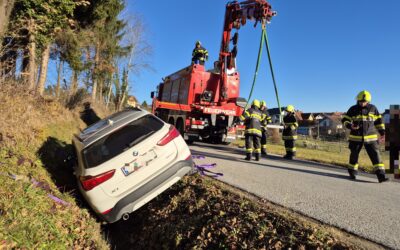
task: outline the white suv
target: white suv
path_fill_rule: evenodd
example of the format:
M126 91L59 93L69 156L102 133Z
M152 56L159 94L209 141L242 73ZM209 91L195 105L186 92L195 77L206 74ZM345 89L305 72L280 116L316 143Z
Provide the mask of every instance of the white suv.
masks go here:
M148 202L178 181L182 177L190 171L193 171L193 163L190 151L184 140L174 126L168 124L146 111L135 108L122 111L114 114L90 126L74 137L73 142L77 156L77 165L74 171L78 179L79 187L83 195L95 212L106 221L110 223L117 221L122 218L129 219L129 214Z

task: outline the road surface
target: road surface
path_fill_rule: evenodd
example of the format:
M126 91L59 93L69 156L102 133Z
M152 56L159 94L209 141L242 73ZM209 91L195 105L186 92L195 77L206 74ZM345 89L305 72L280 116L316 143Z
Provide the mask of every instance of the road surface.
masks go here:
M212 171L224 173L219 179L224 182L310 217L345 230L388 247L400 250L400 183L392 181L379 184L375 175L363 174L354 181L348 179L347 169L303 161L291 161L285 160L278 156L272 156L257 162L247 162L243 160L245 155L243 150L232 148L225 146L196 143L190 147L193 155L204 155L206 159L195 159L196 164L209 163L217 163L217 167Z

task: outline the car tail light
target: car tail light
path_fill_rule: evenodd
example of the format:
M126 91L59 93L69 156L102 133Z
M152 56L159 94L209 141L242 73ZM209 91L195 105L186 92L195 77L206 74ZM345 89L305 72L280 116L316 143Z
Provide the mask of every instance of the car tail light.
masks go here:
M80 179L82 186L85 191L88 191L101 184L113 177L114 173L115 173L115 169L95 176L81 176Z
M172 125L171 125L168 132L156 145L163 146L167 144L180 135L179 131Z
M104 215L107 214L110 212L111 212L112 208L107 210L101 213Z

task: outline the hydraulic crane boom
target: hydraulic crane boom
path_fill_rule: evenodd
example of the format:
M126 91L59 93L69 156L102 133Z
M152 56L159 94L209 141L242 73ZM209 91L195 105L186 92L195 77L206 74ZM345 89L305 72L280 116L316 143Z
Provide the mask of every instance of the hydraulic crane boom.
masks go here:
M228 85L228 70L232 71L236 68L235 61L237 53L237 48L238 32L231 39L231 33L233 29L237 29L246 24L247 19L255 21L255 27L259 21L263 25L271 20L272 17L276 15L276 12L271 10L271 6L266 0L247 0L249 1L239 2L235 1L227 4L224 22L224 26L221 45L219 56L219 70L221 78L220 87L220 103L226 103L229 98L227 93ZM233 43L233 48L231 51L229 46L232 39Z

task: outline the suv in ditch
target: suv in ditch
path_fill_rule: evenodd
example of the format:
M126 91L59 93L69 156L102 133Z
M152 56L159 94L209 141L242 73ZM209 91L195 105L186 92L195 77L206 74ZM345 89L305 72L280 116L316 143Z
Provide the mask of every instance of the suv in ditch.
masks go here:
M77 157L77 163L74 171L78 181L79 188L84 197L95 212L107 222L112 223L122 218L127 219L130 213L136 210L151 200L178 181L186 174L193 171L193 163L190 151L183 138L174 126L166 123L145 110L134 108L130 108L114 114L92 125L73 138L73 144L75 148Z

